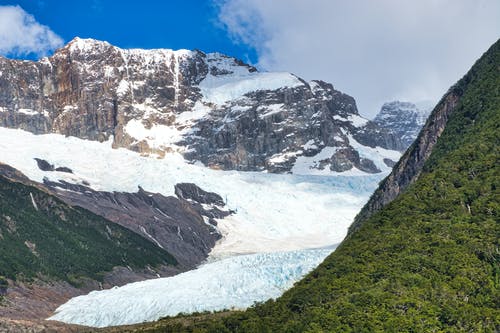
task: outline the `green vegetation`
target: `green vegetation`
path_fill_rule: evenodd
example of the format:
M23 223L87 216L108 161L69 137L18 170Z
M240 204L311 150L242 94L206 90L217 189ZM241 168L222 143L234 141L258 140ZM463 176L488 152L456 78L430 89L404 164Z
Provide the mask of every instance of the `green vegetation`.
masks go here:
M462 96L444 131L418 180L394 201L369 218L316 269L277 300L258 305L244 312L221 313L210 316L198 315L164 319L156 323L126 328L135 331L160 332L455 332L500 332L500 98L500 42L497 42L452 89Z
M28 280L35 278L55 278L67 281L76 285L86 278L101 280L104 273L116 266L129 266L139 269L148 265L153 267L162 264L176 264L176 260L168 253L131 231L104 219L83 209L69 206L58 199L34 187L10 181L0 175L0 274L6 278ZM37 206L33 204L32 197Z

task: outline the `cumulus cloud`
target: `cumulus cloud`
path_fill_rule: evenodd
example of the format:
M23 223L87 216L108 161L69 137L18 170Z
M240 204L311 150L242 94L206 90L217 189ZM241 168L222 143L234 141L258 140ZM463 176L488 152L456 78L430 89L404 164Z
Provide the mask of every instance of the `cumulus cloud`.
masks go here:
M322 79L333 83L335 87L355 97L362 114L373 116L379 109L383 102L395 99L414 101L436 100L471 67L474 61L494 42L500 37L500 0L417 0L362 0L354 1L332 0L218 0L217 4L220 22L235 41L246 44L255 49L258 55L258 67L265 70L281 70L290 71L306 79Z
M0 6L0 54L4 55L21 56L32 54L39 56L45 55L50 51L55 49L63 44L63 40L48 27L37 22L34 17L18 6Z

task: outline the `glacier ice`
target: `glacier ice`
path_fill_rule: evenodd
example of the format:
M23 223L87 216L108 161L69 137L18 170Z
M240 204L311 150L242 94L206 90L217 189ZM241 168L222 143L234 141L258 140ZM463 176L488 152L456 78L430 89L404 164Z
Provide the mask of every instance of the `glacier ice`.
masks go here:
M17 129L0 128L0 141L1 161L19 170L32 180L40 182L45 178L55 182L62 180L77 184L89 184L94 190L128 192L136 192L139 185L148 192L174 195L174 185L181 182L193 182L205 190L218 193L225 199L228 208L237 212L219 223L218 227L224 237L212 251L212 256L277 251L286 251L327 246L341 241L355 215L376 187L378 182L385 174L354 176L322 176L212 170L196 164L189 164L177 153L167 154L164 159L146 157L126 149L111 149L111 141L100 143L56 134L36 135ZM60 172L46 172L38 168L35 157L43 159L53 164L67 167L73 170L72 174ZM11 149L14 142L16 149Z
M167 278L161 278L128 284L124 286L102 291L95 291L83 296L76 297L59 307L54 315L48 319L96 327L115 326L156 320L162 317L186 313L221 310L234 308L239 309L249 307L255 303L278 297L296 281L313 269L334 249L324 248L284 252L264 253L236 256L205 264L197 269Z
M344 237L353 218L388 171L372 175L362 173L349 175L313 175L304 169L304 175L212 170L201 165L187 163L179 153L168 154L162 159L146 157L126 149L112 149L112 139L102 143L56 134L36 135L17 129L0 128L0 160L19 170L32 180L42 182L44 178L54 181L62 180L77 184L89 184L94 190L133 192L140 186L147 191L174 196L174 184L191 181L207 191L219 193L225 200L228 208L237 212L217 223L223 237L210 253L209 262L195 270L173 277L140 282L75 298L62 305L51 319L94 326L106 326L154 320L162 316L186 312L248 307L255 302L277 297L305 274L319 264L333 249L324 247L339 243ZM72 169L74 173L48 172L38 169L35 157ZM360 146L360 155L372 156L377 164L392 152ZM190 116L203 116L203 109L199 114Z

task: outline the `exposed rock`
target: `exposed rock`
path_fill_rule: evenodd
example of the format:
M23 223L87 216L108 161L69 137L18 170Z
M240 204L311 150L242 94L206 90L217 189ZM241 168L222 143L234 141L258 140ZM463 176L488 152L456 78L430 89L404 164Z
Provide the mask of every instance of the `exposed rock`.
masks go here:
M70 168L66 167L59 167L55 168L55 171L69 173L73 173L73 172Z
M381 170L377 168L373 161L369 159L363 158L361 158L360 161L359 165L356 167L362 171L364 171L368 173L377 173L381 172Z
M214 204L220 206L224 206L225 204L221 196L217 194L212 192L208 192L203 190L195 184L191 183L179 183L175 185L175 193L180 199L193 200L199 203L206 204Z
M22 182L23 183L32 185L35 182L33 182L27 177L22 173L16 169L8 165L4 164L0 162L0 175L2 175L8 178L13 180Z
M335 152L331 159L330 169L337 172L341 172L349 170L354 166L354 163L359 164L359 154L351 147L348 148L340 149Z
M415 140L432 110L433 104L426 102L419 105L407 102L393 101L394 102L385 103L373 121L379 126L394 134L398 140L402 145L398 150L403 151L407 149Z
M51 164L45 160L37 158L35 158L35 159L37 163L38 168L43 171L54 171L54 165Z
M178 184L174 187L179 198L145 191L141 188L135 193L96 191L87 186L67 183L63 181L55 182L45 180L44 184L59 197L70 204L82 207L111 221L119 224L135 232L171 253L185 268L193 268L206 258L220 236L213 219L221 219L232 213L223 209L224 203L218 194L204 191L194 184Z
M313 156L326 147L343 147L351 145L350 140L354 139L365 146L402 150L402 146L395 135L359 115L353 98L334 89L332 85L321 81L306 82L289 73L260 73L253 67L233 58L217 53L206 54L200 51L144 50L124 50L104 42L77 38L51 56L36 62L11 60L0 57L0 126L19 128L35 133L57 133L92 140L105 141L111 138L113 147L123 147L145 154L154 154L160 157L174 151L181 152L188 160L200 161L212 168L278 172L290 172L298 156ZM304 149L308 143L316 145L316 149Z
M338 172L343 172L349 170L353 167L355 167L360 170L369 173L377 173L382 171L377 167L372 160L365 158L360 158L359 154L354 148L350 147L339 149L334 153L330 159L330 170Z
M0 332L5 333L78 333L83 332L87 333L92 332L96 332L97 330L93 328L76 325L67 324L54 321L47 321L42 319L36 320L26 320L24 319L20 320L18 319L0 318Z
M388 158L384 158L383 161L387 166L391 168L395 166L396 162Z
M55 167L52 163L51 165L48 161L38 158L33 158L36 160L38 168L43 171L55 171L69 173L73 173L73 172L70 168L61 166L59 167Z

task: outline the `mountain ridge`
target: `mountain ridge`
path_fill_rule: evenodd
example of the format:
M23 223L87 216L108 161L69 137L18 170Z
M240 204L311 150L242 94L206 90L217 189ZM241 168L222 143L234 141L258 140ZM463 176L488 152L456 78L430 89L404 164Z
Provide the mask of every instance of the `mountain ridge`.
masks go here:
M401 144L393 134L359 115L353 98L334 89L332 85L319 81L307 82L290 73L282 72L261 72L237 59L217 53L206 54L200 51L121 49L104 42L76 38L53 54L36 62L0 59L0 126L23 129L35 134L56 133L103 142L112 139L114 148L123 147L148 155L163 157L165 153L178 152L192 162L200 161L210 167L229 170L291 172L299 157L312 157L307 162L307 172L340 173L350 170L374 174L388 169L386 164L377 165L368 157L360 155L353 140L370 148L401 149Z

